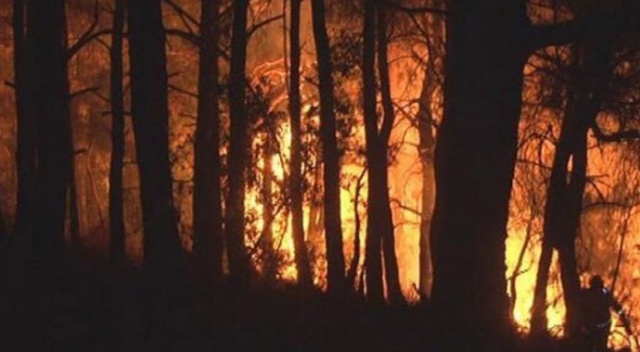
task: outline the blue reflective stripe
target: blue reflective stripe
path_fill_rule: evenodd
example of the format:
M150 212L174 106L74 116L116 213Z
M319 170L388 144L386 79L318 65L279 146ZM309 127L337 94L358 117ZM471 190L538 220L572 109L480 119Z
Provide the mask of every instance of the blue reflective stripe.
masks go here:
M606 321L598 324L595 326L599 329L602 329L610 327L611 321L610 319Z

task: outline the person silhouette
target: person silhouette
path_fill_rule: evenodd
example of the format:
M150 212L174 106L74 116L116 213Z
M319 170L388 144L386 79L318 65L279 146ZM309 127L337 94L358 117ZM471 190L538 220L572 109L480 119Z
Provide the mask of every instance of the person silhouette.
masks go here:
M589 287L583 290L583 327L589 352L601 352L608 351L607 346L607 342L611 326L611 317L610 310L614 310L621 319L628 333L630 332L629 322L626 314L620 303L616 300L611 291L607 289L604 285L603 279L598 275L593 275L589 281Z

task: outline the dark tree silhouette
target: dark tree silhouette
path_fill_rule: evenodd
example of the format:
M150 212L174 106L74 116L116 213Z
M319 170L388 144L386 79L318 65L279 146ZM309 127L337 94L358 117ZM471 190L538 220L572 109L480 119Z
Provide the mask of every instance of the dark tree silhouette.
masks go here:
M437 310L442 308L443 320L459 327L485 327L495 331L508 328L510 320L509 301L506 293L505 266L505 244L509 202L516 155L517 129L520 114L524 64L528 54L527 39L529 29L525 1L499 0L484 0L472 2L450 1L449 8L457 14L447 17L447 44L444 117L437 137L435 158L436 182L436 200L431 233L434 265L433 302Z
M25 114L34 119L37 137L36 145L37 155L33 201L33 217L22 220L32 222L33 232L30 240L33 254L30 260L36 275L43 275L40 279L52 283L58 280L57 276L64 267L64 238L67 191L72 162L72 158L69 113L69 92L67 70L66 21L64 0L46 2L34 1L27 3L27 23L26 66L22 73L28 72L27 87L29 104L25 104Z
M326 247L328 267L328 289L331 294L343 294L345 290L345 263L343 249L343 237L341 225L340 180L340 156L337 146L335 109L335 101L333 93L333 79L332 74L333 70L330 53L329 39L327 35L324 0L311 0L312 10L313 31L316 47L316 54L318 65L320 101L322 156L324 168L323 176L324 196L324 220Z
M247 23L248 0L241 0L233 2L233 17L231 47L231 67L229 92L231 125L230 130L230 141L228 163L229 182L228 180L229 193L226 204L225 227L227 248L229 260L230 278L233 284L243 288L248 285L250 273L250 265L244 242L245 226L245 208L244 204L246 179L245 173L247 157L249 148L248 131L248 120L246 102L246 76L245 71L246 59L247 33L246 29Z
M544 315L546 304L546 296L541 292L547 288L549 266L551 262L552 247L558 250L566 315L565 322L566 332L570 335L578 334L581 326L580 309L580 281L578 273L575 242L579 232L583 201L583 197L587 176L587 146L588 132L595 122L607 90L611 74L610 63L614 38L605 31L596 31L597 35L591 36L587 42L576 45L572 54L572 64L568 67L569 79L567 90L567 102L560 135L555 152L547 194L544 217L544 234L532 314L532 331L541 332L546 326Z
M419 153L422 166L422 178L423 186L421 194L420 251L419 263L420 267L419 289L424 298L430 294L433 277L433 269L429 235L435 199L434 151L435 145L435 131L436 111L433 106L437 91L442 84L442 62L444 58L444 21L436 15L430 15L426 23L427 35L425 39L428 51L425 74L419 99L420 105L416 118L419 132Z
M362 70L363 70L363 96L366 138L366 150L368 169L368 208L365 259L367 298L376 303L381 303L384 299L381 256L382 242L379 214L374 213L373 208L377 205L378 212L381 206L376 204L382 200L373 198L381 192L375 189L372 182L376 181L375 177L380 178L378 164L373 172L375 163L381 164L379 159L384 159L383 163L386 167L386 154L380 154L378 139L378 129L376 105L377 101L375 71L375 31L376 5L374 1L366 0L364 10Z
M153 299L150 303L155 312L150 318L171 319L162 315L164 310L181 297L181 291L184 287L185 260L178 233L176 211L173 204L171 171L169 162L168 129L169 114L168 109L165 34L162 21L161 0L138 0L127 2L132 110L137 159L140 177L140 188L144 234L144 273Z
M388 63L388 25L386 7L382 4L378 4L376 32L377 36L377 62L383 111L384 116L380 130L376 134L376 148L377 156L371 155L375 160L369 167L370 181L369 179L370 190L375 189L374 193L370 193L369 203L373 212L368 215L379 218L382 241L386 283L389 299L392 304L399 304L405 302L400 286L397 259L395 251L394 225L390 205L387 156L389 139L395 122L395 113L391 96L391 88Z
M6 226L6 222L4 216L0 208L0 251L4 249L8 238L8 231ZM0 204L2 204L2 194L0 194Z
M24 239L29 236L32 223L27 220L31 217L34 191L36 150L35 125L33 115L26 104L29 100L27 88L28 70L26 70L26 53L25 4L23 0L14 0L13 7L14 71L14 77L17 123L17 150L16 154L17 170L17 191L16 218L13 228L14 235L19 234Z
M194 252L197 261L199 280L206 284L219 284L222 279L223 227L222 201L220 184L221 180L220 131L218 75L218 53L219 31L218 14L220 5L218 1L202 0L201 5L199 63L198 116L196 129L194 175L194 198L193 205L194 227Z
M113 267L120 267L124 262L126 257L125 250L125 231L123 197L123 164L125 149L125 122L123 76L124 72L123 65L123 35L125 20L125 7L124 0L116 0L113 15L112 41L110 49L110 99L112 119L111 141L112 147L110 162L109 187L110 250L110 259Z
M300 72L301 51L300 42L300 24L301 0L291 0L290 9L291 22L289 30L290 50L290 68L289 107L291 130L291 141L290 174L289 178L290 186L292 224L292 235L294 242L295 258L299 284L304 287L311 287L313 283L305 240L303 217L303 197L302 160L301 111Z
M387 24L385 6L378 4L374 1L367 1L365 5L363 64L363 74L365 117L366 151L368 170L368 199L366 268L367 288L372 294L370 298L375 301L382 301L382 276L381 253L384 254L384 271L389 300L393 305L404 301L400 287L395 249L394 228L390 205L388 177L388 144L395 117L390 88L387 47ZM376 103L377 91L375 61L377 52L378 74L382 99L383 113L381 128L378 128L378 116L376 110Z

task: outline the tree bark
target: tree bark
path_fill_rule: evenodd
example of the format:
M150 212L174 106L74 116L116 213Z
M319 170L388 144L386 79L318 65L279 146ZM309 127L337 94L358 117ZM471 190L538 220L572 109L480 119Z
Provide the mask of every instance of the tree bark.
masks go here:
M435 95L442 78L442 65L440 61L444 59L443 48L444 42L434 43L431 38L426 38L428 45L428 59L420 97L420 105L417 116L419 135L419 153L422 166L421 218L420 225L420 252L419 261L420 265L419 288L422 297L429 297L431 292L433 277L433 268L429 235L435 200L435 176L434 165L435 133L434 129L436 113L432 106ZM431 19L427 24L431 34L435 37L443 37L443 23L436 19Z
M292 223L292 235L294 243L295 259L298 276L298 283L303 287L310 288L313 284L305 238L303 219L303 202L302 157L301 112L300 73L301 52L300 37L300 24L301 0L291 0L290 9L291 22L289 31L290 49L290 68L289 107L291 131L290 183L290 188Z
M115 0L115 7L113 15L113 24L112 43L110 49L110 99L112 114L112 126L111 135L112 151L110 159L109 192L110 246L109 244L111 266L115 269L125 264L126 258L125 243L126 239L124 217L123 190L123 165L125 149L125 122L123 76L124 72L123 65L123 36L125 17L125 0Z
M220 129L218 76L219 76L217 45L219 40L218 20L220 3L218 1L205 0L201 1L201 38L199 70L198 117L196 129L194 175L194 196L193 205L194 227L194 253L196 258L198 274L198 280L211 287L221 283L223 275L222 263L223 249L223 223L221 187Z
M34 119L37 137L36 146L38 158L37 167L34 172L33 217L19 219L33 223L33 234L31 239L32 251L31 264L35 274L46 284L57 282L64 269L64 239L67 187L70 178L71 162L72 157L69 112L69 97L67 71L65 0L56 0L47 2L35 1L27 3L27 22L28 32L26 64L29 72L28 86L29 106L25 114ZM32 161L29 156L22 161L29 171L31 166L25 164ZM24 145L26 153L32 150L30 145ZM28 198L26 193L24 200Z
M388 142L395 115L392 104L389 79L386 37L386 14L384 6L380 6L373 1L367 1L365 5L363 65L363 74L365 118L366 152L368 168L368 184L367 249L366 253L367 275L367 291L371 300L375 302L382 302L383 296L381 254L384 254L384 271L388 298L393 305L404 301L400 287L394 239L394 229L390 206L387 162ZM378 129L378 117L376 111L376 100L377 92L375 60L377 52L378 73L383 104L383 115L382 127ZM376 53L376 39L378 45Z
M132 114L139 171L144 234L144 256L143 269L152 300L150 304L152 311L150 319L159 318L158 324L165 323L170 319L162 314L173 307L184 298L185 260L179 237L177 225L178 221L173 202L171 170L169 160L168 130L169 114L168 107L165 38L160 0L136 0L127 2L131 83Z
M28 76L29 72L26 68L28 58L26 52L27 46L25 28L25 0L13 0L14 65L14 77L17 123L17 149L16 153L17 169L17 200L13 230L13 234L21 236L23 240L31 236L32 224L28 219L32 218L35 175L36 128L31 105L27 105L29 91Z
M340 178L340 156L337 145L335 107L333 92L332 64L330 54L330 48L326 25L324 0L312 0L312 18L319 77L321 139L322 143L322 155L324 166L323 178L324 192L324 218L325 234L328 269L328 290L331 295L343 295L346 289L345 280L345 263L343 249L343 237L341 225Z
M245 228L245 172L247 156L249 152L248 127L248 122L245 93L246 77L245 73L246 57L247 34L246 30L247 20L248 0L238 0L233 3L233 17L231 47L231 64L229 93L231 126L230 131L230 141L228 161L229 183L229 195L227 199L225 228L231 281L233 285L243 288L248 285L250 277L250 265L244 242Z
M3 251L7 242L8 236L8 232L4 215L0 205L0 254ZM0 204L2 204L2 197L0 193Z
M384 299L381 252L382 248L381 228L380 219L383 215L379 213L381 209L380 204L380 190L375 189L380 186L381 177L378 173L380 169L380 158L383 158L386 165L386 153L382 155L378 141L378 129L376 105L377 99L377 86L375 76L375 33L376 6L374 1L366 0L365 5L363 34L364 38L362 59L363 81L363 94L365 129L366 151L368 170L368 204L367 231L365 257L367 298L374 303L382 303Z
M588 130L595 121L610 77L609 62L611 55L610 40L600 38L595 42L590 42L576 46L573 67L569 70L573 73L568 88L568 100L560 137L556 148L545 210L543 241L548 242L558 250L564 299L566 309L565 330L569 336L578 334L581 326L579 289L580 283L576 259L575 241L579 232L583 195L586 182ZM546 288L546 282L540 281L540 285Z
M447 46L444 118L439 130L435 157L436 179L436 200L431 233L434 264L434 278L432 300L436 311L440 312L446 326L492 332L504 331L510 327L510 304L506 293L505 264L505 243L509 201L516 157L517 129L520 114L524 64L529 50L522 44L527 37L528 25L525 2L509 0L482 0L478 1L451 1L448 9L456 14L447 18Z
M387 27L387 16L384 4L377 4L378 8L377 36L378 48L378 71L384 116L381 128L377 136L379 150L377 167L374 172L379 175L380 179L371 180L379 184L371 183L372 187L380 192L379 197L374 193L374 207L379 207L380 220L385 270L385 277L389 300L391 304L403 304L404 300L401 289L399 279L397 259L395 251L395 230L390 206L391 202L389 194L388 167L387 157L388 153L388 145L391 133L395 120L395 113L391 96L391 88L389 75L388 58Z
M278 261L276 253L274 249L273 224L275 218L274 213L274 204L272 199L274 175L272 161L272 157L276 152L274 143L275 135L271 133L272 129L269 113L265 117L265 128L267 136L263 146L263 161L264 165L262 175L262 187L261 191L262 195L263 215L262 214L263 223L263 227L260 239L262 249L263 273L268 281L274 282L276 278L278 269Z
M531 311L531 335L542 335L547 334L547 328L548 320L546 315L547 305L547 288L549 277L549 271L552 263L553 247L548 240L544 237L542 242L540 258L538 264L535 287L534 292L534 296Z

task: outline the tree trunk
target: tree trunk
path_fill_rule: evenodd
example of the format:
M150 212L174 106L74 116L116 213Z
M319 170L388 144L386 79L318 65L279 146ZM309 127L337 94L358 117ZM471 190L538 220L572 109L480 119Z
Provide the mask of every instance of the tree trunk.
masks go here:
M263 160L264 166L262 174L262 187L261 191L262 195L263 215L262 214L263 223L263 227L260 239L260 243L262 248L262 255L264 275L268 281L274 282L277 275L278 265L278 261L276 253L274 249L273 224L275 218L274 213L274 206L272 198L273 194L273 183L274 179L273 166L271 160L275 152L274 138L277 137L271 133L272 129L269 113L265 117L266 134L267 134L265 142L263 146Z
M549 276L549 272L552 262L553 248L549 241L544 236L542 243L541 254L539 259L534 292L534 296L531 311L531 335L543 335L547 333L547 324L548 322L546 314L547 306L547 288Z
M365 257L367 298L374 303L382 303L384 298L382 274L381 247L382 242L381 233L384 229L381 228L382 208L380 204L381 190L377 189L383 180L380 174L380 158L385 159L382 163L386 164L386 154L381 154L378 138L378 130L376 105L377 97L376 91L377 87L375 76L375 29L376 4L370 0L366 0L365 7L363 32L364 38L362 59L363 79L363 94L365 129L366 151L368 170L368 201L367 231Z
M33 253L31 263L35 274L46 284L58 281L58 275L64 272L64 239L67 187L70 175L72 153L70 146L69 94L67 72L65 0L56 0L47 2L35 1L29 2L27 8L27 20L28 34L26 62L29 74L28 87L29 105L27 115L34 118L37 137L36 144L38 159L35 175L33 217L21 220L33 222L33 235L31 241ZM29 145L25 145L25 154L31 150ZM22 162L31 162L30 156Z
M233 3L233 17L231 47L231 54L230 83L229 92L231 125L230 130L230 143L228 159L229 185L229 195L227 199L225 228L230 271L231 283L241 288L248 286L250 275L250 265L244 242L245 228L245 172L247 156L250 147L248 137L248 122L245 93L246 79L245 74L247 35L246 29L247 21L248 0L238 0Z
M4 249L7 242L8 235L8 231L6 225L5 218L1 208L2 201L2 197L0 193L0 253L2 253L3 249Z
M568 89L568 101L561 133L555 154L545 210L544 235L543 241L547 241L558 250L564 299L566 310L565 329L569 336L579 333L581 325L579 294L580 284L576 260L575 241L579 231L583 196L586 180L588 131L600 110L602 99L610 77L609 64L611 48L608 40L600 38L600 42L593 42L577 46L572 70L573 74Z
M337 145L336 124L334 105L332 69L329 40L326 29L325 8L324 0L312 0L312 18L318 68L319 79L321 135L322 143L322 155L324 166L323 180L324 190L324 218L325 234L328 269L328 290L330 294L341 295L345 293L345 263L343 251L343 237L341 225L340 180L340 156Z
M194 194L193 205L194 227L194 252L197 264L198 280L211 287L221 283L223 275L222 267L223 243L223 222L221 190L220 125L218 79L219 73L217 48L219 39L218 28L218 14L220 5L218 1L204 0L201 3L201 38L199 70L198 107L198 117L196 129L194 175Z
M123 36L125 17L125 11L124 0L115 0L115 7L113 15L113 25L112 42L110 50L110 87L112 118L112 128L111 135L112 151L110 161L109 186L110 252L110 260L113 269L117 268L125 264L126 258L125 240L126 240L124 217L123 190L123 165L125 149L125 123L123 77L124 72L123 65Z
M290 185L292 224L292 235L294 243L295 259L298 276L298 283L303 287L310 288L313 284L305 238L303 219L303 205L302 154L301 117L300 70L301 53L300 38L300 22L301 0L291 0L290 10L291 22L289 31L290 49L290 67L289 108L291 128L291 134Z
M380 131L377 135L379 150L375 170L369 170L381 178L372 180L380 184L371 183L372 187L380 192L380 198L374 198L374 206L379 208L380 220L385 270L385 277L389 300L393 304L400 304L404 302L399 280L397 259L395 251L395 244L394 227L390 204L388 173L388 145L391 133L395 120L395 113L391 96L391 88L389 75L387 33L387 16L384 5L378 4L377 38L378 42L378 71L384 117Z
M69 142L69 148L72 153L71 162L69 173L69 178L67 184L68 205L70 242L72 250L76 253L73 253L77 255L81 245L80 232L80 209L78 196L75 158L73 136L73 128L69 120L69 134L72 138Z
M447 46L444 118L439 130L435 157L436 179L436 202L431 233L435 275L432 298L436 311L440 312L446 326L473 328L482 331L501 331L508 329L510 321L510 306L506 291L505 267L505 246L509 201L516 157L517 128L520 115L524 65L527 51L522 43L527 36L526 2L509 0L482 0L473 2L452 1L449 9L457 15L447 17Z
M165 38L160 0L137 0L127 2L131 83L132 115L136 146L136 152L140 176L140 188L144 234L144 258L143 267L151 297L149 323L158 324L170 323L170 316L165 314L184 298L185 260L179 237L177 225L178 221L173 202L171 169L169 161L168 129L169 115L168 107Z
M387 155L388 151L388 142L395 115L391 98L388 66L386 30L386 13L383 6L379 6L373 1L367 1L365 5L363 67L363 75L365 114L366 152L368 169L368 184L367 249L367 292L371 294L370 299L375 302L382 302L382 275L381 252L384 256L384 272L389 301L394 305L404 301L400 287L394 239L394 229L389 196ZM376 36L378 45L377 58L384 115L381 129L378 128L378 117L376 111L376 72L375 68Z
M33 113L32 106L25 104L30 101L28 97L29 91L27 61L28 57L26 53L27 45L25 34L25 5L24 0L14 0L13 5L14 60L14 77L17 121L17 150L16 154L17 168L17 200L13 230L13 235L18 235L24 240L31 236L33 222L28 220L32 218L35 175L36 128Z
M420 107L417 115L419 135L419 153L422 166L421 220L420 225L419 291L424 298L430 296L433 278L433 269L429 234L435 201L435 186L434 161L435 133L434 129L435 115L432 105L441 77L442 65L437 63L445 57L438 44L433 43L430 38L425 38L428 42L428 60L420 98ZM443 36L442 24L439 20L433 19L427 22L433 36Z

